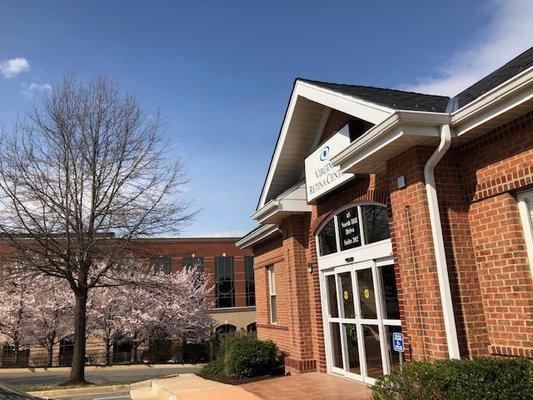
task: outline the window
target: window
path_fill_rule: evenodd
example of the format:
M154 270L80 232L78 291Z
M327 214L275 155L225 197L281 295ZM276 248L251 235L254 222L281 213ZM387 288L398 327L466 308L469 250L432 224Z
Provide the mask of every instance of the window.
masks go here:
M321 256L337 252L336 242L335 227L335 222L332 218L324 227L321 231L319 235L319 240L320 254Z
M270 305L271 323L277 323L277 311L276 296L275 277L275 273L274 266L269 266L268 269L269 289Z
M252 256L245 256L244 260L245 264L245 288L246 306L255 306L255 286L254 275L253 260L254 260Z
M201 286L205 281L204 274L204 262L203 257L198 257L192 256L190 257L183 257L182 262L183 267L186 271L190 273L194 273L194 284L197 288Z
M28 346L19 346L18 359L16 355L15 346L11 344L4 344L2 348L2 353L0 359L0 366L5 367L24 367L28 366L29 362L29 354L30 350Z
M182 262L183 267L188 271L196 271L200 273L203 273L204 269L204 261L203 257L197 257L191 256L193 257L183 257Z
M161 257L156 257L150 258L150 266L152 269L154 273L164 272L166 274L170 274L171 272L171 259L170 257L166 257L160 256Z
M519 206L524 232L529 259L530 266L532 275L533 275L533 190L526 192L522 193L518 195Z
M231 257L215 257L215 286L216 306L217 308L230 307L234 307L235 305L234 269L234 257L230 256Z
M73 354L73 350L74 346L73 341L65 338L61 339L59 345L60 345L59 350L59 365L61 366L70 365L72 364Z
M349 207L343 210L327 221L318 234L318 244L320 257L330 254L355 248L388 239L390 238L390 234L388 220L388 209L382 205L372 204L367 204Z

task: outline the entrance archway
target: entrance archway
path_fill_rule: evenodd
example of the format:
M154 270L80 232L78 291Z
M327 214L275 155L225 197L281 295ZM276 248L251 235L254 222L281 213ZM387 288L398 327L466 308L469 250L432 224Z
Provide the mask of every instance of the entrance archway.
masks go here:
M371 384L381 375L390 373L399 367L399 355L392 351L391 339L393 332L401 332L401 327L389 229L387 209L382 204L371 203L352 205L342 209L323 224L316 238L317 243L325 333L328 371Z

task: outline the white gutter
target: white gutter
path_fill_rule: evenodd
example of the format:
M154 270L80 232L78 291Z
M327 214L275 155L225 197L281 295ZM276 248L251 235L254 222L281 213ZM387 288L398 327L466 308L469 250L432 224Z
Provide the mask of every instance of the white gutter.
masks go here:
M442 228L434 174L434 170L436 166L450 147L451 143L451 133L449 124L445 124L440 127L441 140L439 146L427 162L424 169L424 175L428 200L428 204L437 268L440 292L449 356L452 359L459 359L460 355L450 286L448 272Z
M256 244L261 242L269 238L275 234L281 234L282 232L278 224L267 224L261 226L255 230L249 233L234 244L241 249L252 247Z

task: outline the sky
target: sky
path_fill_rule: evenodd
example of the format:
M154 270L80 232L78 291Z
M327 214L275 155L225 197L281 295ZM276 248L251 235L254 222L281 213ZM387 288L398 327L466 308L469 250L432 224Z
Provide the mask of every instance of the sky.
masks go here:
M6 129L33 104L49 94L55 84L69 73L86 80L101 73L116 81L126 91L134 91L147 115L159 108L164 122L164 133L170 153L184 163L187 181L179 195L201 211L192 224L182 228L181 236L242 236L257 225L249 216L255 211L294 82L297 77L330 82L372 86L453 96L533 45L533 5L531 0L455 0L439 1L417 0L327 0L224 0L158 0L0 0L0 125Z

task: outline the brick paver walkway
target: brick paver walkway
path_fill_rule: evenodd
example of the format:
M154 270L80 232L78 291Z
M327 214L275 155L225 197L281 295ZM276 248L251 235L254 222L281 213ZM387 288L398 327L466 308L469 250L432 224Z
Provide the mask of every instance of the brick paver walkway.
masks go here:
M370 399L370 389L366 385L338 377L322 373L318 373L314 372L282 377L240 385L238 386L264 400L282 400L286 399L297 400L366 400Z

